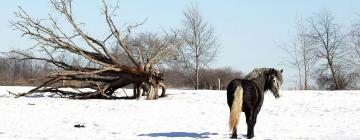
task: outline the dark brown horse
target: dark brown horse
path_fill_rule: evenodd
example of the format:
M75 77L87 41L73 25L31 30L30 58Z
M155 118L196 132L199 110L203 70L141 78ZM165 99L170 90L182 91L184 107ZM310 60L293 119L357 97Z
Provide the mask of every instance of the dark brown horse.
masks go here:
M243 79L235 79L230 82L227 88L227 100L230 111L229 126L232 133L231 138L237 138L237 125L239 121L239 114L241 111L245 112L246 117L247 129L247 138L254 138L254 127L256 123L257 116L262 106L264 98L264 93L268 90L270 90L276 98L279 98L280 96L281 87L283 82L282 71L284 70L278 70L271 68L258 68L260 69L255 69L250 73Z

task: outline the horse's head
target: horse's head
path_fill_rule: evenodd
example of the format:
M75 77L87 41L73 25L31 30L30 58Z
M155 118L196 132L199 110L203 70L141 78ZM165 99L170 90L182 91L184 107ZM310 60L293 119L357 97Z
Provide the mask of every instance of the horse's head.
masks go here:
M268 87L271 92L272 92L275 97L275 98L279 98L281 95L281 89L283 82L283 78L282 74L283 70L281 70L271 69L269 73L269 87Z

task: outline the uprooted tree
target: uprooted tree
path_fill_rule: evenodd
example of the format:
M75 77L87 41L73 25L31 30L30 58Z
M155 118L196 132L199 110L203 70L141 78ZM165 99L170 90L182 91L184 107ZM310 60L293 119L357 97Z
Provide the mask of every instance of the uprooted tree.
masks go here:
M114 14L118 6L111 8L105 0L103 2L103 15L109 32L107 36L101 39L95 37L83 30L83 24L77 21L72 12L72 0L50 0L51 4L58 13L65 19L65 23L60 23L50 14L47 20L33 18L24 10L20 7L15 14L18 20L11 23L14 29L20 31L22 35L28 37L36 42L36 45L29 50L37 50L36 56L25 52L13 51L6 53L11 59L22 60L37 60L52 64L58 70L41 79L45 82L26 93L17 94L17 96L22 96L42 92L51 92L65 97L81 99L94 98L115 98L113 94L118 89L130 84L134 84L134 96L139 96L139 87L144 84L149 86L148 100L157 98L157 90L160 85L165 91L165 86L162 82L164 79L163 74L155 66L167 59L171 59L176 50L180 45L175 32L165 33L161 36L156 34L140 37L140 38L132 36L132 29L142 24L127 26L122 30L117 26L113 20ZM85 61L81 64L76 65L69 63L65 59L70 56L79 57ZM73 84L58 84L63 81L75 81L84 83L80 86ZM79 88L88 88L93 89L85 91L77 90ZM69 33L69 29L65 29L64 24L69 25L71 33ZM65 90L66 88L71 88L76 90Z

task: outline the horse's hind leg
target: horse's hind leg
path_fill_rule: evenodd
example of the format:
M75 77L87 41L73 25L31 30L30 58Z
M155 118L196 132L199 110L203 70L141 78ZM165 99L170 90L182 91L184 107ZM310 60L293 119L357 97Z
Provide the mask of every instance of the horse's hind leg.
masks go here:
M237 137L237 129L236 126L233 130L231 137L232 139L236 139Z
M254 137L254 128L257 120L257 116L259 112L260 111L256 111L256 109L254 112L248 111L249 112L245 112L246 116L246 120L248 128L247 131L247 138L250 139Z
M254 137L254 126L255 124L253 118L255 117L253 117L254 115L252 111L245 111L246 118L247 128L247 138L250 139Z

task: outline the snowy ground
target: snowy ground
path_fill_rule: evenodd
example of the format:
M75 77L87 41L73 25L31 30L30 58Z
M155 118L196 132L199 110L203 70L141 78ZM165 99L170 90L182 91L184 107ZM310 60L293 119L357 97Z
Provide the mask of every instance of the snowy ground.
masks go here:
M25 139L33 140L40 139L56 139L60 140L83 139L99 139L103 140L112 139L201 139L227 139L229 135L227 123L229 110L226 104L226 91L220 91L168 90L169 97L154 101L142 100L73 100L51 97L47 95L39 95L32 97L13 98L6 90L17 92L27 91L30 87L0 87L0 140ZM277 100L270 93L266 94L264 105L258 117L258 121L255 130L255 139L347 139L360 139L360 91L338 91L334 92L318 91L284 91L284 97ZM242 112L239 131L239 135L243 140L246 133L245 117ZM84 125L84 128L75 128L76 124ZM125 91L131 94L131 89Z

